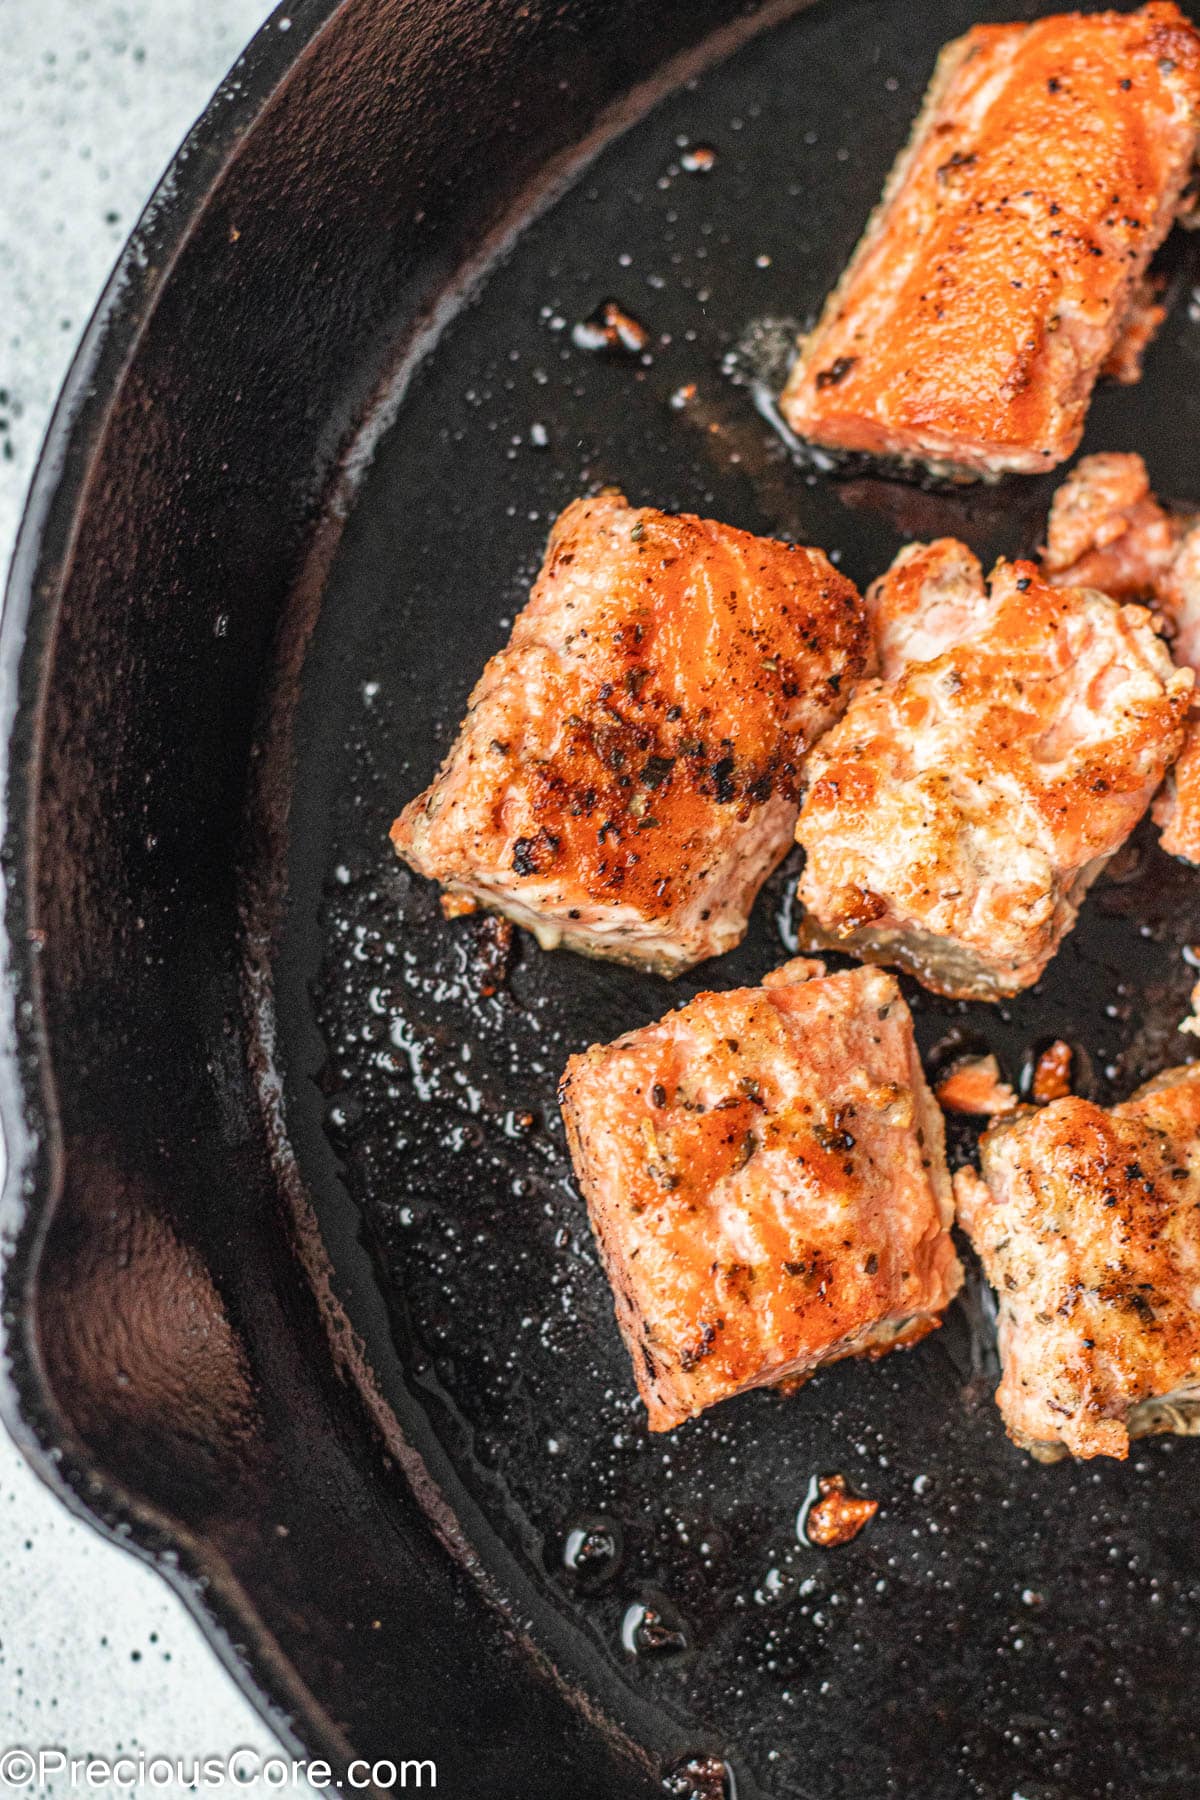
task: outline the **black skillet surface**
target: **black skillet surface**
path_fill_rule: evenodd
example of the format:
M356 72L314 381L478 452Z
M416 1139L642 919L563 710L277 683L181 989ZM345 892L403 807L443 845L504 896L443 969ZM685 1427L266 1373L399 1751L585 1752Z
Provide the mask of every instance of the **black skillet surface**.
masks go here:
M313 42L276 94L280 58L259 48L236 133L254 127L211 193L185 168L183 199L203 228L175 235L133 305L133 377L110 346L79 382L121 384L111 417L82 408L64 478L49 469L18 577L36 596L9 770L11 902L23 1102L9 1094L9 1413L73 1499L168 1564L285 1730L333 1754L437 1755L441 1790L473 1798L730 1792L839 1800L1192 1796L1200 1784L1194 1447L1168 1439L1137 1446L1128 1466L1036 1467L1007 1444L990 1397L995 1360L979 1288L931 1341L873 1367L839 1366L793 1397L747 1395L664 1439L647 1436L564 1153L553 1088L568 1051L652 1018L703 988L757 979L792 947L788 869L768 884L742 948L674 986L520 943L503 971L486 923L442 921L434 892L393 862L386 827L444 753L483 658L503 642L555 512L580 489L614 481L631 497L825 545L861 583L910 535L957 531L986 556L1035 543L1051 484L1020 483L961 497L797 467L756 407L786 321L810 316L851 250L943 42L976 19L1034 15L1050 6L821 0L698 72L598 155L507 247L465 305L449 276L515 191L608 102L728 9L296 7L296 31ZM1044 1040L1068 1038L1086 1090L1108 1100L1180 1056L1200 889L1142 833L1097 890L1043 985L1002 1011L912 997L925 1050L989 1043L1014 1079ZM1200 340L1183 293L1137 388L1097 398L1086 448L1140 448L1161 492L1196 499ZM323 471L383 356L425 308L438 328L362 428L302 568L295 548ZM838 1469L882 1505L866 1532L839 1552L803 1545L795 1521L813 1476ZM571 328L612 296L649 328L646 355L605 359L575 345ZM250 1035L238 1026L236 903L244 920ZM242 884L233 885L232 833L249 785ZM271 681L270 626L292 595ZM686 169L694 146L716 151L709 173Z
M724 60L611 145L493 272L416 373L360 487L326 583L296 712L289 925L278 962L280 1044L295 1144L343 1280L378 1283L388 1310L362 1323L397 1414L472 1524L474 1546L572 1678L664 1752L681 1728L736 1769L740 1791L844 1799L1183 1794L1200 1786L1195 1456L1186 1442L1138 1445L1128 1466L1037 1467L1008 1444L992 1401L995 1349L976 1298L917 1350L871 1368L842 1364L793 1396L745 1396L664 1439L649 1437L568 1165L553 1092L568 1052L645 1022L704 988L754 982L794 948L788 868L768 885L741 949L674 985L519 942L498 987L492 926L478 919L445 924L433 889L388 859L387 826L446 751L484 658L504 642L555 513L577 492L614 482L631 498L825 546L864 584L909 535L956 531L988 558L1036 543L1052 480L954 498L871 481L839 482L796 466L754 403L783 337L777 321L810 319L851 249L914 112L939 45L977 19L1050 10L946 3L916 9L851 3L818 6ZM1011 1080L1050 1038L1072 1042L1082 1089L1109 1102L1190 1048L1174 1031L1195 974L1179 952L1200 930L1200 889L1142 833L1092 899L1042 985L1004 1009L940 1002L906 982L926 1053L964 1044L995 1047ZM1099 397L1085 448L1139 447L1161 492L1194 495L1200 339L1184 295L1137 389ZM882 1504L857 1542L831 1555L798 1541L796 1519L812 1477L833 1469ZM649 331L645 355L598 356L575 343L572 328L613 297ZM619 1546L592 1574L570 1568L572 1535L594 1523ZM665 1647L638 1633L638 1607L654 1607L670 1628ZM708 173L688 169L696 145L716 152Z

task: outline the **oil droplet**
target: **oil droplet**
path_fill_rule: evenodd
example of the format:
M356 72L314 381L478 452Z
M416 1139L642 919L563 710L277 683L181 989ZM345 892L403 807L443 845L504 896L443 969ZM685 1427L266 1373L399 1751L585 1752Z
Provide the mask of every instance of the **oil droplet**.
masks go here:
M681 1653L689 1648L688 1637L680 1619L668 1603L656 1599L653 1603L649 1601L635 1601L626 1608L621 1627L621 1642L627 1653L635 1657L656 1659Z
M680 167L688 173L708 174L715 167L717 160L717 153L712 146L700 144L685 149L680 158Z
M793 1579L786 1571L776 1567L770 1567L759 1586L754 1591L753 1597L757 1605L769 1605L788 1598L793 1590L795 1584Z
M632 356L640 355L647 347L650 337L649 330L614 299L604 299L590 316L572 327L572 339L577 348L590 352Z
M568 1533L563 1547L563 1564L587 1589L596 1589L606 1584L616 1572L621 1560L623 1544L620 1527L612 1520L600 1514L580 1520Z
M347 1091L334 1095L329 1102L326 1114L327 1125L332 1135L343 1140L349 1138L362 1122L364 1115L363 1101L355 1094Z
M793 317L764 316L751 321L740 339L722 358L722 370L734 385L772 396L783 388L796 353L796 342L801 333L801 322Z
M775 915L775 925L781 942L790 956L795 956L800 950L799 920L803 911L798 896L798 877L792 877L786 884Z
M820 1548L838 1547L852 1540L878 1511L878 1503L852 1494L843 1474L817 1476L811 1484L797 1520L797 1537Z
M736 1800L736 1784L732 1769L719 1757L700 1755L686 1758L675 1764L663 1775L662 1786L665 1792L676 1800Z

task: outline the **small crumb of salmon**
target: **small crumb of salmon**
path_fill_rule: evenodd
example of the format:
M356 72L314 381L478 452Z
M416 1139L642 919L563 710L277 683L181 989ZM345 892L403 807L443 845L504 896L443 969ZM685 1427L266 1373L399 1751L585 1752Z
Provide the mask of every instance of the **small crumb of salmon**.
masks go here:
M474 914L479 910L479 903L474 897L456 892L444 892L440 897L440 906L444 918L449 921Z
M513 956L515 932L513 924L506 918L488 913L479 923L469 959L469 974L480 996L486 998L494 997L507 981Z
M936 1098L944 1111L976 1116L998 1116L1014 1111L1019 1103L1012 1087L1002 1079L997 1057L990 1053L984 1056L958 1062L935 1087Z
M577 323L572 329L572 339L577 348L594 353L603 350L638 356L650 343L650 333L647 327L630 313L617 301L611 298L603 301L588 318Z
M818 1497L808 1509L804 1523L804 1533L810 1542L820 1548L838 1547L851 1541L878 1512L878 1502L851 1494L844 1476L835 1474L817 1478Z
M1032 1099L1040 1105L1070 1096L1072 1075L1073 1054L1070 1046L1061 1040L1056 1040L1039 1055L1036 1063L1031 1086Z
M763 977L763 987L789 986L798 985L811 980L825 977L827 970L825 962L819 958L795 957Z

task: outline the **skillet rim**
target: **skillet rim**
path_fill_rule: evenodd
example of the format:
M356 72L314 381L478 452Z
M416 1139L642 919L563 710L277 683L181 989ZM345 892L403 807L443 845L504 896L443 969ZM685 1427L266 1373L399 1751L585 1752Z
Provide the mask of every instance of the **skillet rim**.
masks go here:
M23 505L0 611L0 878L3 884L0 978L0 1126L6 1155L0 1198L0 1419L29 1466L70 1512L159 1574L183 1603L238 1688L289 1752L344 1764L352 1753L345 1738L260 1619L255 1604L210 1544L112 1477L85 1448L57 1405L37 1344L36 1309L41 1252L62 1191L64 1160L53 1062L45 1026L31 890L33 823L48 661L79 519L119 385L176 262L257 118L349 0L279 0L235 60L167 163L101 290L55 401Z
M345 1773L361 1747L304 1675L247 1583L203 1532L149 1499L86 1446L57 1399L37 1341L45 1314L40 1290L46 1239L60 1210L68 1171L41 976L36 883L43 730L59 616L74 571L73 554L107 444L110 419L177 268L262 119L282 100L318 41L362 9L362 0L282 0L251 39L169 162L107 280L63 381L35 467L9 568L0 628L0 879L4 883L0 1015L0 1126L10 1151L0 1194L0 1418L33 1470L72 1512L160 1573L184 1602L222 1664L287 1752ZM555 148L534 179L543 204L557 196L594 154L696 65L702 66L814 0L706 0L715 17L701 30L665 44L660 56L589 107L586 126ZM513 231L527 221L532 187L523 184L482 238L483 252L456 262L451 284L463 298ZM335 498L344 498L338 478L361 435L360 425L327 472ZM384 412L395 386L395 372L377 379L367 410Z

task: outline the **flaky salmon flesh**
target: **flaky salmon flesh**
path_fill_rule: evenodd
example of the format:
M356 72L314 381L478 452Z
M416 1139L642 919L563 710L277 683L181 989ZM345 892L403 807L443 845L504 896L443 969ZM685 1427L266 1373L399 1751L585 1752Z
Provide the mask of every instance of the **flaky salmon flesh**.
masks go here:
M962 1280L950 1234L951 1206L942 1118L922 1075L908 1009L892 975L867 967L824 977L802 960L777 971L763 987L704 994L659 1022L570 1058L560 1097L573 1163L615 1297L617 1317L653 1431L664 1431L743 1389L803 1380L824 1363L852 1356L877 1356L932 1331Z
M1074 1096L992 1125L981 1141L982 1176L963 1168L954 1176L958 1215L998 1296L1002 1379L996 1396L1011 1438L1041 1460L1127 1456L1130 1439L1151 1432L1200 1432L1200 1063L1165 1072L1125 1103L1108 1110Z
M1061 584L1087 583L1117 598L1143 601L1155 611L1169 640L1174 661L1200 675L1200 522L1195 511L1171 511L1154 497L1144 459L1132 453L1099 453L1082 459L1054 495L1041 562L1051 581ZM1195 690L1181 749L1152 808L1164 850L1184 860L1200 864L1200 715Z
M1077 448L1096 378L1137 379L1141 353L1162 315L1145 273L1151 256L1187 205L1200 128L1200 35L1174 4L1150 4L1133 13L1067 13L1024 24L980 24L944 49L910 143L898 160L857 251L800 353L781 399L782 414L797 435L834 450L862 452L969 478L1048 472Z
M862 598L820 551L760 538L717 522L630 506L618 493L573 502L553 527L545 562L507 645L484 669L458 736L433 784L408 805L392 829L394 849L418 872L442 883L451 895L505 913L550 949L559 945L673 975L738 943L759 887L790 846L806 752L843 711L867 657L869 640Z
M1055 588L1032 562L999 563L986 585L977 559L955 539L907 547L868 594L882 675L860 683L846 713L811 754L797 837L807 856L797 892L804 908L800 937L807 949L830 947L906 968L937 993L999 1000L1035 982L1074 922L1087 887L1136 825L1179 750L1194 675L1175 667L1145 608L1122 606L1092 588Z

